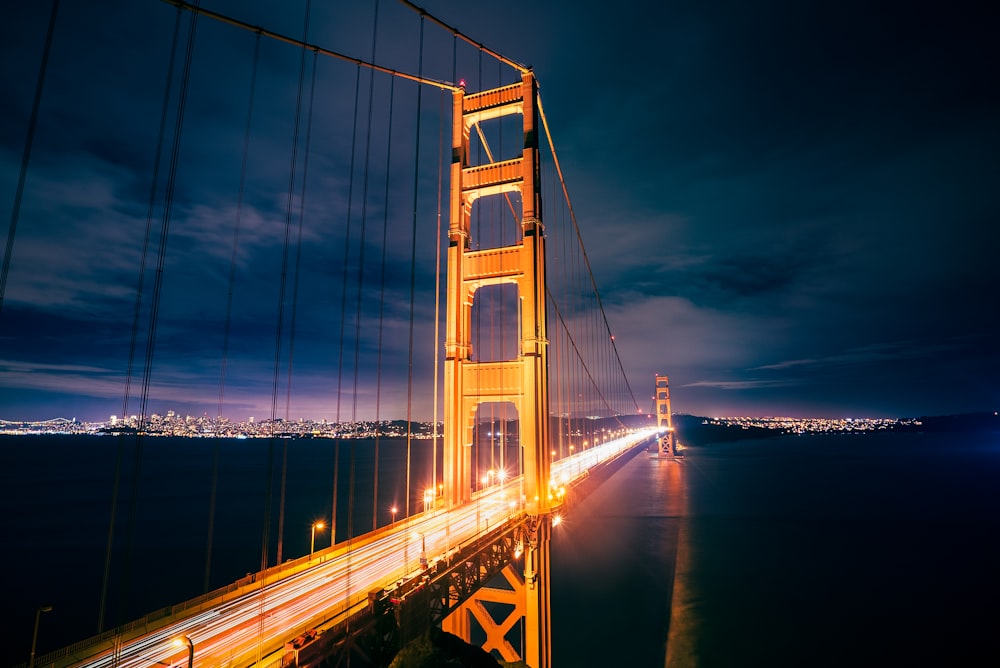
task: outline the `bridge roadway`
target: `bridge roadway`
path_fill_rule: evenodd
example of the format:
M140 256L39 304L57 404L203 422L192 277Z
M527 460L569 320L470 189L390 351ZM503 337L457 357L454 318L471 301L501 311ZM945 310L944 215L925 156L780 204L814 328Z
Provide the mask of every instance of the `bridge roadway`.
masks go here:
M309 630L329 625L368 604L368 592L419 574L422 548L429 563L445 557L483 532L520 517L526 508L521 493L521 477L490 486L475 495L472 502L448 509L432 509L245 580L197 603L174 606L174 614L127 625L111 640L108 633L38 658L37 667L133 668L186 665L188 647L176 640L186 635L194 645L194 666L242 667L279 665L285 642ZM551 476L560 485L570 485L587 474L589 468L620 455L656 433L653 428L627 434L552 463Z

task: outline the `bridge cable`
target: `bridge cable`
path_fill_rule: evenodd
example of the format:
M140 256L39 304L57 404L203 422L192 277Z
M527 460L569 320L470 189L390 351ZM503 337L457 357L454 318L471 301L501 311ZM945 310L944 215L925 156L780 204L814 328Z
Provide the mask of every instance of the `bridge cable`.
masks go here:
M557 422L559 431L556 443L559 460L565 456L565 443L564 434L568 428L564 425L562 409L568 405L565 394L566 386L565 378L566 374L566 356L563 351L564 345L562 341L563 331L557 328L556 333L560 340L554 347L556 375L556 405L558 418ZM562 244L561 258L565 257L566 240L568 235L560 233L559 240ZM562 217L563 208L561 206L557 211L557 221L560 232L564 224ZM555 194L555 180L550 178L550 183L553 189L552 196L549 201L557 201ZM564 262L555 264L560 271L564 271ZM548 304L548 311L552 311L554 317L554 304ZM547 312L546 317L550 317Z
M445 149L444 128L443 130L444 103L442 99L441 106L441 118L440 122L439 151L441 155L439 159L439 180L439 207L438 214L439 218L437 236L435 240L438 256L438 273L436 296L435 330L437 334L440 320L440 248L447 237L442 237L440 218L440 203L443 187L443 154ZM452 79L457 79L457 48L458 42L457 37L453 35L452 44ZM451 541L451 516L450 507L445 514L445 535L446 547L450 547ZM435 335L435 349L443 348L444 341L439 341ZM442 469L444 469L444 438L442 438ZM449 152L453 149L449 140L448 145ZM435 361L435 373L437 373L437 355ZM439 390L435 381L435 393ZM435 410L435 420L437 420L437 414ZM423 28L423 22L421 22L421 31ZM449 175L449 186L451 186L450 179ZM442 418L442 427L444 423ZM453 494L450 490L449 494Z
M490 320L489 328L490 362L497 360L496 345L496 331L495 316L498 303L502 306L502 291L498 285L491 288L489 312ZM488 200L490 204L487 223L490 231L490 245L493 246L496 242L497 223L496 210L496 198L492 197ZM495 470L495 451L492 436L488 436L489 440L489 471ZM490 427L488 434L492 432L492 428L496 412L496 402L490 401ZM480 57L480 76L482 76L482 61ZM502 139L498 141L502 147ZM498 128L502 128L502 122Z
M481 383L476 383L476 411L474 415L473 438L473 453L475 474L471 482L474 489L480 489L480 466L482 457L481 438L480 430L478 429L479 409L481 405ZM484 294L480 291L482 287L478 287L472 297L475 316L476 320L475 325L476 339L473 351L476 363L483 363L482 326L483 305ZM475 248L481 251L484 247L482 224L483 206L482 202L471 204L475 217ZM482 71L483 53L481 48L478 52L477 69L477 88L482 91L484 87ZM482 164L483 145L476 146L476 164ZM477 532L479 522L477 504Z
M289 343L286 378L285 422L289 423L297 318L303 231L310 150L313 112L315 93L317 58L315 52L313 56L303 156L302 173L298 203L298 225L294 266L291 317L289 328ZM286 493L288 446L288 440L283 438L283 461L282 466L279 519L278 554L277 563L282 563ZM302 61L300 65L300 89L304 78L305 62L305 51L302 51ZM289 184L288 212L290 216L294 199L291 194L292 178ZM296 118L300 115L297 109ZM309 10L307 1L307 15Z
M609 338L611 333L606 314L582 240L578 223L569 196L564 176L559 163L549 125L543 109L540 95L537 99L537 107L550 148L569 211L570 218L573 224L594 292ZM611 339L618 365L623 377L627 378L614 340ZM634 407L638 409L639 405L631 388L630 384L626 383Z
M439 93L439 135L437 200L435 246L435 286L434 331L433 397L432 406L432 448L431 467L432 487L437 498L439 489L437 479L438 423L439 378L440 351L443 346L439 345L440 327L441 277L442 217L443 181L443 171L445 144L444 140L445 92Z
M507 360L506 335L506 318L501 317L499 338L502 358ZM505 232L506 228L503 223L504 213L501 206L498 215L498 221L500 233L500 248L505 246ZM501 438L499 445L499 469L504 471L506 466L505 457L505 441ZM503 62L497 61L497 87L501 86L503 79ZM503 147L503 125L502 121L499 125L499 132L498 143ZM500 254L500 269L502 274L504 268L505 254ZM493 429L494 415L495 411L491 411L491 429ZM518 220L514 217L513 223L515 227L515 239ZM493 452L493 436L490 436L491 452ZM520 332L515 332L515 339L520 340ZM501 300L501 308L504 304L502 292L499 296ZM506 435L506 429L501 427L501 434ZM517 350L520 346L515 346L515 359ZM505 419L506 414L505 410L501 419ZM493 207L496 208L496 202Z
M53 0L36 85L25 141L7 236L2 268L0 272L0 313L2 313L6 285L12 257L13 247L29 162L32 150L37 121L50 53L59 5L59 0Z
M599 371L600 367L605 363L600 360L600 353L607 348L597 346L594 329L597 325L596 322L586 327L582 332L585 344L590 353L594 358L595 372ZM613 405L613 394L609 399L601 389L600 384L590 371L584 355L578 350L578 359L587 371L588 375L592 381L590 387L594 390L598 392L598 398L609 411L613 415L617 414L617 410ZM485 153L490 164L497 162L487 139L479 123L475 124L477 134L480 139L480 145L476 147ZM546 286L547 295L554 308L558 309L558 301L555 295L549 286ZM516 219L517 214L513 203L508 193L503 193L509 209ZM565 328L570 340L572 340L572 334L569 329L567 322L560 315L559 320L560 324ZM477 336L481 336L481 326L477 320ZM477 311L477 318L481 318L481 311ZM476 346L481 349L481 341L478 341ZM481 234L481 221L477 218L480 228ZM568 239L569 235L563 235L563 239ZM493 455L493 450L491 444L491 459ZM501 246L504 240L501 237ZM580 294L577 290L574 294ZM491 351L492 349L492 337L491 339Z
M220 368L220 377L219 392L210 494L203 592L209 592L215 520L221 441L219 430L222 421L230 342L233 303L240 235L241 231L250 138L255 97L261 40L259 34L255 37L254 54L252 62L248 104L242 153L237 205L234 222L223 336L222 357Z
M304 56L304 51L300 63L300 73L293 130L289 183L285 215L275 335L275 348L272 381L265 496L262 536L261 585L259 590L257 660L260 662L266 617L264 613L266 593L265 582L269 556L274 481L275 427L278 415L277 405L281 365L281 352L284 329L285 294L287 286L290 237L292 224L291 215L291 203L295 174L301 103ZM278 553L276 564L280 565L281 535L282 526L279 508L279 521L277 541ZM308 32L310 4L307 0L304 31ZM283 446L282 487L287 453L287 441ZM283 501L279 498L279 507Z
M175 18L174 29L166 75L160 121L152 169L152 174L148 201L144 239L141 253L134 306L129 350L125 375L122 414L125 420L128 415L128 407L131 390L131 384L143 297L143 289L154 213L161 160L172 88L173 73L180 30L181 14L178 9ZM112 493L101 597L99 605L97 632L101 633L104 629L104 622L107 604L117 511L127 436L123 433L118 436L118 448Z
M360 78L361 68L359 65L356 69L355 86L355 100L352 124L351 158L349 166L347 211L343 260L340 324L336 402L336 424L341 425L341 407L346 319L347 282L350 253L350 241L353 206L353 189L357 136L357 128L360 93ZM337 512L339 473L339 447L341 438L337 438L334 447L334 477L333 484L331 540L335 539Z
M387 239L389 204L389 194L392 136L394 87L395 79L390 77L389 104L389 114L387 124L386 168L383 198L384 198L382 234L382 252L379 293L379 311L377 352L375 433L373 478L374 482L373 491L373 507L372 528L374 532L378 527L379 449L381 434L379 428L381 413L382 374L386 267L387 263Z
M354 354L354 369L352 403L352 422L356 422L359 390L361 333L364 279L364 269L366 250L368 197L371 152L371 141L373 121L373 100L375 83L374 70L369 70L367 118L362 186L360 227L358 261ZM351 510L348 519L348 540L355 536L353 528L355 495L356 449L352 441L351 451L349 489L349 502ZM379 11L379 2L376 0L374 10L374 23L371 57L373 61L376 54ZM377 423L375 429L378 434Z
M374 70L370 70L369 84L363 185L362 189L361 218L359 240L357 303L355 337L352 421L356 423L357 415L358 384L360 371L360 348L363 288L367 217L367 203L373 110ZM356 480L356 438L353 438L350 446L348 494L348 536L345 597L345 601L349 604L351 594L352 554L351 548L354 537L354 512L356 500L355 484ZM379 12L379 1L375 1L372 37L372 59L374 60L377 43Z
M457 29L450 26L432 15L422 8L406 0L400 0L404 5L413 10L418 12L422 18L426 18L430 20L451 33L453 37L458 38L477 48L481 52L485 53L523 73L531 71L530 68L516 62L490 49L481 43L475 41L462 33Z
M155 345L167 247L176 182L185 110L193 59L193 51L196 37L197 17L193 15L190 24L181 81L178 96L172 147L164 198L154 283L149 316L139 414L139 426L136 433L134 454L132 495L130 499L125 557L122 574L123 587L120 595L121 611L127 611L131 587L131 572L132 550L134 544L144 435Z
M457 91L462 90L461 86L451 83L414 75L404 72L385 67L325 48L272 31L211 10L206 9L182 0L160 0L181 9L188 10L220 22L252 32L259 33L266 37L308 50L313 51L318 54L346 61L362 67L385 73L395 77L407 79L421 84L433 86L444 90Z
M416 261L420 155L421 109L423 87L417 87L416 109L413 191L411 226L410 289L409 303L408 350L406 441L406 515L409 520L411 493L411 453L413 432L412 425L414 334L416 269ZM419 36L418 61L418 72L421 76L423 72L424 30L424 21L421 17ZM409 541L406 541L407 550Z

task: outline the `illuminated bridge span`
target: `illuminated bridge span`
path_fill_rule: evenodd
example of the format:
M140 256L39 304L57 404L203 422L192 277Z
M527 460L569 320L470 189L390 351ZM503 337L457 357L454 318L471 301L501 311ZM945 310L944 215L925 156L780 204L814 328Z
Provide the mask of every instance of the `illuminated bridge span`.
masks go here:
M484 47L414 6L389 19L376 7L368 57L360 58L317 37L308 5L300 38L186 2L168 1L140 11L171 40L160 115L147 121L156 139L148 180L149 197L132 308L120 329L131 332L121 394L122 408L122 454L131 456L134 472L116 473L96 636L32 659L37 666L195 666L310 665L331 655L379 665L396 646L436 624L468 638L473 617L483 627L488 651L541 668L551 665L548 540L577 485L657 435L657 420L643 415L626 376L594 282L532 70ZM220 434L231 403L251 404L254 391L268 398L269 416L256 419L270 440L259 570L221 589L209 590L215 505L209 508L204 595L122 625L108 592L140 589L142 575L131 556L144 443L153 429L153 413L183 396L189 405L207 397ZM297 482L286 479L287 423L306 411L322 412L333 423L379 422L405 413L406 457L402 507L384 508L379 449L385 434L363 441L374 450L373 486L355 481L351 438L350 511L369 504L372 527L338 521L338 472L333 473L333 545L290 560L285 552L285 502ZM46 64L60 37L74 32L69 18L58 22L55 2L4 257L3 292L10 267L11 289L5 319L17 315L20 233L33 245L32 150L51 150L35 125L44 108ZM510 643L511 620L485 621L475 610L497 573L513 585L514 614L522 619L521 643ZM242 137L230 149L232 192L199 187L217 133ZM216 98L211 80L245 82L242 100ZM277 129L291 140L278 167L270 150ZM238 338L265 329L276 334L263 350ZM191 321L217 326L218 334L184 335ZM416 439L413 422L430 418L433 439ZM135 212L121 216L129 237L143 222ZM206 360L217 360L212 379L194 373ZM413 461L419 460L430 477L412 479ZM447 34L440 49L427 36ZM171 369L171 378L158 381L158 369ZM119 489L134 484L128 501Z

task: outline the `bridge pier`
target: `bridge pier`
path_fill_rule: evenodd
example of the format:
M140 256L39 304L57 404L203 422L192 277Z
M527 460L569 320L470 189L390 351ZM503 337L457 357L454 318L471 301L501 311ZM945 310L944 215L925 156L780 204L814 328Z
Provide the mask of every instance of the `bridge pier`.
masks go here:
M538 517L528 517L522 525L518 551L523 551L523 568L519 567L516 559L503 568L491 581L503 578L503 586L492 586L488 583L475 590L463 603L452 610L441 622L441 628L470 644L474 644L474 620L486 638L481 647L487 652L496 651L504 661L524 660L531 668L551 668L551 608L550 547L552 524L550 514ZM509 634L519 620L521 624L523 647L517 648L510 643ZM507 607L506 614L499 617L494 613Z

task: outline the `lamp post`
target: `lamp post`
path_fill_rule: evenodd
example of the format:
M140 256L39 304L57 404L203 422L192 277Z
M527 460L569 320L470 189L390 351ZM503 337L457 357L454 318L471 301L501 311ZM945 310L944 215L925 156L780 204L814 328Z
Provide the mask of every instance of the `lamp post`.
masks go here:
M425 512L432 507L434 500L434 489L430 488L425 490L423 499L424 501L424 510Z
M188 650L188 668L193 668L194 654L194 644L190 637L185 635L173 639L174 646L182 646L186 645Z
M398 510L397 506L393 505L390 509L392 520L391 526L394 526L395 521Z
M28 663L29 668L33 668L34 666L36 651L37 639L41 614L44 612L49 612L53 609L51 605L45 605L37 607L36 612L29 664Z
M420 554L419 559L420 566L422 570L426 570L428 564L427 559L426 551L425 536L423 532L418 531L414 531L413 536L414 538L419 536L421 540L421 550Z
M311 530L310 559L314 551L315 541L315 537L317 529L321 530L325 528L325 523L322 521L317 521L312 524Z
M481 534L480 513L481 500L483 489L481 488L479 492L476 496L476 519L477 541L480 534ZM488 479L484 476L481 480L484 488Z

